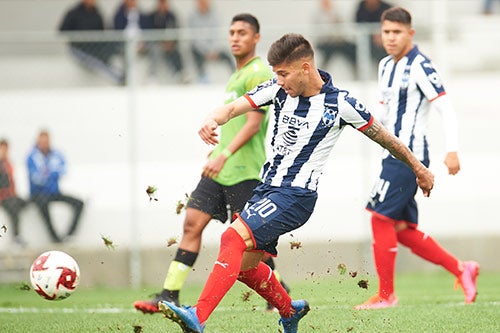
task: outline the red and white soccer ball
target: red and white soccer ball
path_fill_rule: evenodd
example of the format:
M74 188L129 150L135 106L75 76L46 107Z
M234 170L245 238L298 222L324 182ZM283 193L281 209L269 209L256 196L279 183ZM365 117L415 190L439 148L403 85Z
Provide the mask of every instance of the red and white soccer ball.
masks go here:
M71 256L64 252L60 251L48 251L43 253L35 259L30 269L30 278L33 289L42 297L48 300L61 300L70 296L76 289L79 283L80 276L80 272L78 264Z

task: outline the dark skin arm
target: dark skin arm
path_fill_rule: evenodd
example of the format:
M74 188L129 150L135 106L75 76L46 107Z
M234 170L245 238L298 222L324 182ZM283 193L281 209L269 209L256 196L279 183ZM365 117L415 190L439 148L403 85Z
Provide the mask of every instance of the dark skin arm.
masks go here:
M227 148L233 154L250 140L260 129L260 125L264 117L264 113L255 111L254 112L250 112L246 113L247 120L245 124L234 138ZM206 177L217 177L220 172L223 168L227 159L227 157L220 153L215 159L209 160L203 168L202 175Z
M395 136L384 128L378 120L374 120L372 124L368 128L363 131L365 135L385 148L396 158L408 165L413 171L417 178L416 180L419 187L422 189L424 196L428 197L433 187L434 181L434 176L413 154L408 147Z

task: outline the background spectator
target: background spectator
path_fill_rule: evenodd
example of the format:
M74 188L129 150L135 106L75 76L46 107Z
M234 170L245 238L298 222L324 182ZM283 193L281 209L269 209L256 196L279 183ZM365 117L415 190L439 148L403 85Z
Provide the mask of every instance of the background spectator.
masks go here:
M179 51L179 44L177 40L166 40L159 42L154 42L148 43L148 51L153 59L152 63L151 74L156 73L157 59L162 58L172 69L178 81L182 83L187 83L187 78L184 72L184 64ZM176 14L171 9L169 0L158 0L156 8L147 18L146 29L178 29L179 25Z
M123 0L116 10L113 19L113 26L115 30L125 30L132 34L138 33L142 29L146 28L148 25L148 20L146 15L142 13L138 5L138 0ZM120 51L126 60L125 53L125 44L121 42L119 47ZM138 51L142 52L144 47L143 43L139 43L137 52ZM127 74L125 71L125 77L123 81L126 83L126 78ZM130 64L126 64L126 68L128 68Z
M66 164L65 159L61 152L51 149L49 132L43 129L39 134L36 144L30 153L27 159L27 165L29 174L30 196L32 201L36 204L40 211L45 222L51 237L54 242L61 242L73 235L77 227L84 204L81 200L68 195L62 194L59 187L59 179L66 171ZM54 228L48 205L52 202L63 202L69 204L73 211L73 215L69 230L63 237L59 236Z
M72 41L69 43L71 52L76 59L88 68L95 70L110 78L116 82L123 82L123 71L116 68L111 64L112 57L117 53L116 43L111 42L85 41ZM67 11L60 25L59 30L64 32L73 31L101 31L105 30L103 18L96 4L96 0L80 0L77 4Z
M118 7L114 15L113 21L114 25L114 29L119 30L123 30L127 28L132 29L136 28L141 29L147 27L147 16L142 13L138 5L138 0L123 0L121 4Z
M12 231L14 238L14 242L22 246L25 246L25 241L20 237L19 220L19 216L20 212L25 206L27 202L21 198L17 196L14 178L14 171L9 159L9 147L7 139L1 139L0 142L0 205L6 211L10 218L12 226Z
M321 57L321 62L320 67L326 70L329 62L332 57L338 54L343 55L351 64L354 71L356 70L356 44L338 35L331 35L329 36L323 36L316 42L316 48ZM318 9L314 14L313 19L313 24L322 26L322 29L330 25L341 23L341 21L334 8L334 4L332 0L319 0L320 5Z
M489 15L493 14L493 0L483 0L483 1L482 13L485 15Z
M231 56L225 49L225 46L219 42L220 39L215 30L220 24L221 20L217 16L215 10L211 7L210 0L196 0L196 7L189 17L189 27L195 29L199 32L203 32L203 36L199 35L192 41L191 49L199 75L200 82L205 83L209 81L206 70L206 61L221 61L228 65L230 72L235 71L235 65Z
M379 23L382 13L387 9L391 8L392 5L383 1L379 0L364 0L360 1L356 12L356 23ZM371 36L370 44L371 52L371 56L374 61L378 63L379 60L387 55L382 45L380 33L376 33Z

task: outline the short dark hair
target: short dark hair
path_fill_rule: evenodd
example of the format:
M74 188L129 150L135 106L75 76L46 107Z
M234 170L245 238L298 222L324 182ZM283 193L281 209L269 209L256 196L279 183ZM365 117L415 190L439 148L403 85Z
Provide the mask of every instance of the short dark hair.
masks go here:
M311 57L314 58L314 51L309 41L299 34L288 33L284 35L279 39L272 44L268 52L267 57L268 62L272 66L278 65L286 62L287 63L295 61L299 59Z
M385 21L386 20L394 22L398 22L406 25L410 25L411 27L412 22L412 18L410 13L405 9L401 7L393 7L384 11L381 16L381 22Z
M260 25L256 17L251 14L247 13L236 14L232 19L231 24L232 24L238 21L241 21L249 23L253 28L256 33L260 33Z

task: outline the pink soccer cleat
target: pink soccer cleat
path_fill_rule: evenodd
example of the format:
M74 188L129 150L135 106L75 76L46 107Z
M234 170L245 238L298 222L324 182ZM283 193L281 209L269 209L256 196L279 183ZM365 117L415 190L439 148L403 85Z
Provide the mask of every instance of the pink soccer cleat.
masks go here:
M464 268L461 276L456 280L455 285L456 290L459 284L462 288L465 296L465 303L468 304L472 303L476 300L477 292L476 288L477 286L477 277L479 274L479 264L474 261L468 261L463 263Z
M394 307L398 305L398 301L397 297L393 294L387 299L382 298L379 294L376 294L363 303L354 307L355 310L377 309L381 309L385 308Z

